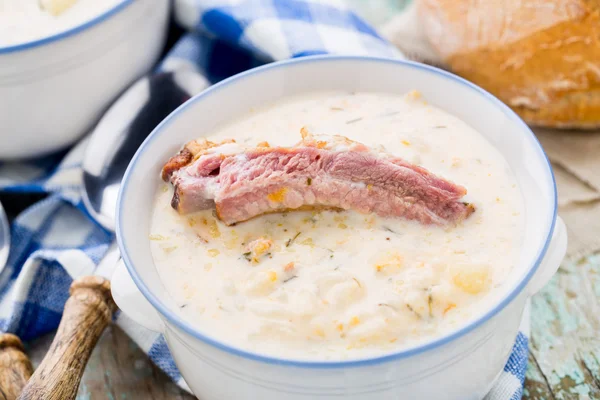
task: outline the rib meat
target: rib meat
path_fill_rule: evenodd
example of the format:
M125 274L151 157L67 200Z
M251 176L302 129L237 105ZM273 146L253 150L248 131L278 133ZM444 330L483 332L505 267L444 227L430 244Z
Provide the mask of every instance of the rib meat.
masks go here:
M323 208L350 209L365 213L374 213L383 217L401 217L427 224L444 225L461 221L474 212L474 206L460 200L467 192L465 188L441 178L420 167L384 152L379 152L341 136L312 136L303 129L303 141L292 147L271 147L265 142L254 148L247 148L232 141L217 143L204 140L190 142L164 165L162 177L174 185L173 208L183 214L215 207L219 218L229 225L250 219L261 214L307 208Z

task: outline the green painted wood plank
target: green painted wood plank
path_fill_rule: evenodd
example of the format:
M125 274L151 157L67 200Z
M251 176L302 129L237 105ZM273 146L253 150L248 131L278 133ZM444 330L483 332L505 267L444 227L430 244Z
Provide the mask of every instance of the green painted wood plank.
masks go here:
M537 361L530 351L528 362L528 368L525 381L523 396L524 399L533 400L552 400L554 397L551 388L539 366Z
M532 334L530 363L527 375L526 391L523 396L527 399L540 399L545 397L536 397L541 384L547 382L554 399L600 399L600 257L594 256L576 263L566 263L552 280L532 301Z

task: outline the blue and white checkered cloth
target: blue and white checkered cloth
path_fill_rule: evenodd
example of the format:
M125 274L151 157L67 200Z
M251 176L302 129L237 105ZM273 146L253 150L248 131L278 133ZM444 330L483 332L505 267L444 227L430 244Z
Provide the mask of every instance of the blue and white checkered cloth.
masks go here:
M7 266L0 274L0 331L14 332L26 341L52 331L57 328L72 279L85 274L99 273L98 266L114 240L114 236L94 222L85 210L80 195L82 179L81 163L86 143L84 139L67 153L58 154L30 163L0 164L0 191L16 193L48 193L46 198L22 212L12 224L12 246ZM159 68L185 63L196 68L212 83L251 67L275 60L308 55L332 53L403 57L400 53L379 36L373 29L347 8L342 0L175 0L175 19L189 31L173 48ZM528 356L529 317L527 312L507 366L487 398L493 400L520 399ZM162 336L145 330L120 313L117 322L164 372L183 387L187 388L172 359Z

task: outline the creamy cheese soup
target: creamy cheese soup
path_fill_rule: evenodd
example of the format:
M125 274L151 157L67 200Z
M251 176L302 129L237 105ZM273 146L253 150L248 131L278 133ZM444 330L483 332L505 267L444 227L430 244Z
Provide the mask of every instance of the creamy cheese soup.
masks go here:
M62 32L87 22L125 0L0 0L0 46L6 46L15 45L40 39Z
M415 91L405 95L327 92L286 99L249 112L241 118L210 132L194 132L215 141L230 139L251 146L267 140L271 146L292 146L300 140L300 131L303 127L313 134L341 135L402 158L469 189L465 200L474 204L476 212L457 226L443 227L399 219L386 219L350 211L290 212L265 215L233 226L226 226L209 210L181 216L169 206L173 192L169 185L162 183L156 197L149 235L153 259L168 293L175 302L182 317L206 334L223 342L265 355L314 360L336 360L379 355L432 339L458 327L488 306L495 290L504 282L514 265L523 231L523 202L514 177L503 157L477 132L460 120L430 105Z

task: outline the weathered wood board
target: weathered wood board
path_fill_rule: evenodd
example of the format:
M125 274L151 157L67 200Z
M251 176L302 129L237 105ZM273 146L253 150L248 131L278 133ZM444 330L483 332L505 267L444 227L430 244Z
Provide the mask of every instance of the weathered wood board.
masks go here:
M552 280L532 301L532 336L524 399L532 400L553 399L600 399L600 256L595 255L575 263L565 263Z
M78 400L191 400L196 398L178 388L164 373L154 366L145 354L118 327L110 326L100 340L90 359L82 380L79 391ZM52 334L30 344L28 351L34 367L38 365L52 340Z

